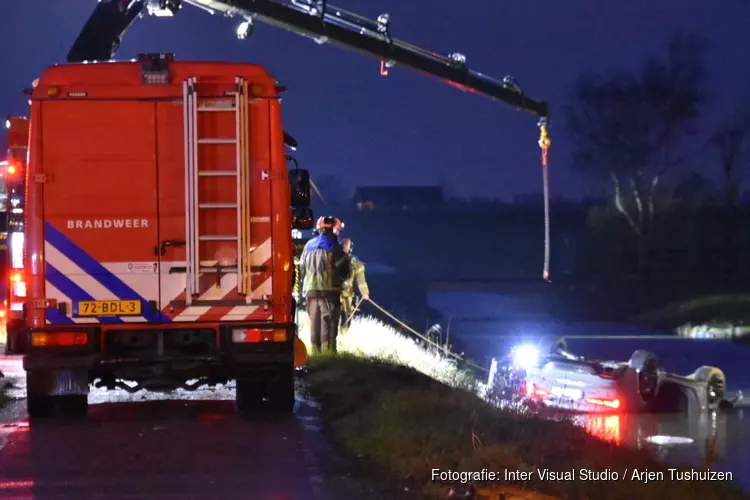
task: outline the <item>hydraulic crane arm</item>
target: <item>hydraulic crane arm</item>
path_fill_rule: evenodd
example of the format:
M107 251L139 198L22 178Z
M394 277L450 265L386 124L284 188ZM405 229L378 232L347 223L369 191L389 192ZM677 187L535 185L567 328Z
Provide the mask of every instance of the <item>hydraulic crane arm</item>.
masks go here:
M121 38L133 23L140 18L146 5L146 1L140 0L133 1L127 0L105 0L98 2L94 10L82 29L67 56L67 62L100 61L109 60L113 57L120 44Z
M68 55L68 62L81 62L85 60L107 60L113 57L126 30L146 12L159 16L176 14L185 3L213 13L219 13L229 17L240 16L244 20L238 31L238 37L245 38L256 20L312 38L319 43L329 43L374 57L381 61L381 72L385 74L387 68L400 64L441 79L453 86L493 98L538 116L545 125L549 117L549 103L526 97L512 77L507 76L500 81L468 68L462 54L440 55L393 38L390 33L388 15L384 14L373 20L331 5L323 0L100 0Z
M113 58L122 37L129 27L146 12L155 16L175 15L185 3L200 8L214 14L219 13L229 17L240 17L244 19L237 32L238 38L244 38L250 34L256 20L282 28L313 39L318 43L329 43L374 57L381 61L381 74L387 74L387 68L400 64L441 79L445 82L462 90L475 92L506 103L539 117L540 136L539 143L542 152L545 210L545 248L543 277L547 281L549 274L550 231L549 226L548 152L550 142L547 133L549 118L549 106L547 102L526 97L512 77L507 76L500 81L467 68L465 55L455 53L448 56L440 55L393 38L390 33L388 15L384 14L373 20L328 4L326 0L100 0L68 54L68 62L80 62L88 60L108 60Z

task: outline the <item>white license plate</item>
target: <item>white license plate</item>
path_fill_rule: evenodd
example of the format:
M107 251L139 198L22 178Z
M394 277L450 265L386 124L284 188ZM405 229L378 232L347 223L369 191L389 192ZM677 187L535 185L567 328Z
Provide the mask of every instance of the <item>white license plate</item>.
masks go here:
M576 389L557 387L553 386L551 390L551 394L557 396L568 397L574 400L578 400L582 398L583 393L580 389Z

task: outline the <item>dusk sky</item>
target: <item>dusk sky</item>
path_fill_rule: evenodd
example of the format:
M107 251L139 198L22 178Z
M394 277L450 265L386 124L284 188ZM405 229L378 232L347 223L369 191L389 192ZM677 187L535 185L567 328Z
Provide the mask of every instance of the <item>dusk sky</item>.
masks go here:
M388 77L379 76L379 61L332 46L321 46L303 37L266 25L258 25L252 38L237 41L234 30L240 20L215 17L188 6L173 19L144 17L125 37L117 58L128 59L140 52L173 52L178 59L226 60L262 63L290 89L282 100L286 129L299 141L298 161L314 175L339 174L351 189L358 185L427 185L444 181L456 196L506 197L542 190L536 117L483 97L463 92L406 68L394 68ZM461 52L467 57L468 67L499 79L508 73L514 76L528 95L550 101L552 107L551 194L576 199L592 189L585 179L570 170L569 151L561 114L572 83L581 72L636 69L648 56L663 54L671 31L678 28L702 33L711 39L710 67L713 102L704 126L711 127L742 98L750 99L750 3L745 0L630 0L625 2L584 0L522 2L491 0L339 0L333 4L373 18L384 12L390 13L392 36L439 53ZM20 93L48 65L62 61L97 1L93 0L4 0L0 9L0 36L3 42L0 105L4 114L27 114L26 98Z

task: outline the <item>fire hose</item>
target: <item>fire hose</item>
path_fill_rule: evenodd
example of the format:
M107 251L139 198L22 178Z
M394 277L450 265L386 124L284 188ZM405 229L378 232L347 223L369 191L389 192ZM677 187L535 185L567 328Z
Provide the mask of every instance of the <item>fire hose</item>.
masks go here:
M465 363L470 366L484 372L488 372L490 370L477 365L471 361L457 354L452 352L445 347L438 344L397 318L397 317L371 299L372 298L367 298L368 301L381 312L397 323L403 328L423 341L439 349L445 354ZM357 303L357 307L347 320L348 322L352 318L364 300L364 298L360 298Z

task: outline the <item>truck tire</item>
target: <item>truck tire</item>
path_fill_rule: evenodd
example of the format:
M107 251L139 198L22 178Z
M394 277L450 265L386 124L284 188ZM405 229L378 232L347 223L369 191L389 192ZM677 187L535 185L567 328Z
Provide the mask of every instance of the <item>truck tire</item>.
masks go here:
M6 355L21 354L25 354L25 337L23 327L19 328L17 320L6 324L6 338L5 353Z
M708 409L713 410L717 409L726 396L726 378L723 372L718 368L710 366L701 366L692 374L692 379L706 383L706 398Z
M294 371L292 367L286 367L278 371L278 377L270 385L269 397L271 405L274 410L286 413L293 411L295 403Z
M30 419L45 418L54 416L58 414L65 417L86 417L88 406L88 396L79 394L63 395L49 395L50 382L50 378L54 377L54 373L44 372L32 372L26 373L27 389L27 412Z
M262 407L263 401L263 387L259 380L255 379L236 379L236 393L235 402L237 410L242 413L256 411Z
M88 395L68 395L66 396L57 396L53 397L56 401L59 411L62 416L80 418L85 417L88 409Z
M55 402L53 396L36 395L28 394L27 397L27 411L28 415L31 420L42 418L46 418L54 416L55 412Z
M22 333L11 329L6 331L6 335L5 354L7 355L20 354L24 354L23 336Z

